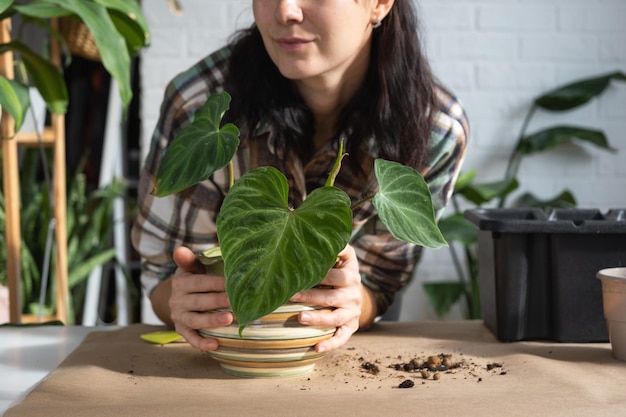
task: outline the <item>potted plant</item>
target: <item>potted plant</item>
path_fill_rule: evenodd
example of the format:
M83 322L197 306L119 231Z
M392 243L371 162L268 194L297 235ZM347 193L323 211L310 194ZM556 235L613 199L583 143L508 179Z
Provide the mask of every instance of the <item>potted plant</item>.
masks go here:
M352 209L364 202L352 202L345 192L334 186L334 179L341 167L342 160L345 156L341 145L334 166L325 185L311 192L300 207L288 207L288 183L283 174L273 167L257 167L234 180L231 161L239 146L238 128L230 123L220 127L222 118L230 104L230 96L225 92L211 95L204 105L195 113L193 121L179 131L166 150L156 175L154 195L161 197L181 191L209 178L216 171L229 166L231 188L227 192L216 221L219 244L226 282L226 290L238 328L234 336L246 336L246 326L268 315L287 302L295 293L309 289L320 283L336 262L338 253L349 243L352 232ZM365 198L372 201L380 218L396 238L426 247L437 248L447 245L435 222L430 192L424 179L413 168L379 158L375 163L375 171L379 186L378 193Z
M34 25L43 28L67 50L67 43L59 31L51 25L50 18L64 18L76 20L85 26L97 47L100 58L105 68L117 82L123 105L127 107L132 97L131 76L131 57L150 44L150 35L146 21L137 2L125 0L51 0L21 1L5 0L0 2L0 21L10 18L18 17L22 25L14 31L12 41L0 45L0 54L11 52L19 54L19 62L23 64L28 80L11 80L0 76L0 104L15 120L15 132L19 130L29 106L28 83L32 82L43 98L50 112L56 114L63 114L67 111L68 97L66 85L59 67L46 57L50 54L35 51L22 40L22 34L27 25Z
M67 218L69 273L68 279L69 289L69 313L66 324L81 324L81 318L88 278L92 269L110 261L118 262L116 258L116 249L111 246L114 224L112 213L115 200L125 196L126 183L120 179L116 179L111 183L99 189L89 190L85 176L80 168L68 180ZM47 231L53 214L50 205L50 191L46 184L38 180L38 148L29 148L24 151L20 172L22 180L21 195L21 230L28 239L23 238L20 246L21 258L21 302L25 321L54 317L55 300L53 289L53 280L49 280L46 271L52 269L45 266L50 259L47 249L51 237ZM0 191L0 264L6 264L6 253L4 195ZM0 271L0 285L6 285L7 281L6 269Z
M29 29L35 27L41 28L67 52L69 42L54 23L61 19L77 22L85 28L82 37L88 37L94 43L103 66L117 82L124 109L128 106L132 97L131 78L131 58L150 42L149 31L138 1L118 0L0 0L0 20L3 40L0 44L0 54L15 54L15 78L8 68L9 78L0 75L0 107L13 117L3 120L3 124L12 119L12 125L4 127L3 132L6 137L20 131L31 104L29 90L30 85L37 89L45 102L48 111L54 115L66 114L68 103L68 94L63 75L63 64L69 63L70 53L65 53L64 63L54 62L49 58L52 48L46 48L42 51L35 50L23 40ZM30 195L35 201L25 200L24 193L20 202L23 209L43 202L49 205L35 212L43 216L50 211L51 201L44 196L52 192L48 183L48 189L38 189L36 195ZM22 191L32 189L40 182L25 183L22 177ZM20 224L12 216L15 212L12 207L6 214L9 218L6 223ZM23 244L20 259L24 263L29 261ZM94 222L90 233L97 233L98 224ZM65 179L57 182L57 187L65 187ZM16 159L11 151L5 158ZM48 226L41 228L44 232L53 230ZM5 178L9 178L15 174L10 171ZM16 242L6 242L13 248ZM72 247L67 247L72 259ZM20 282L25 289L29 283ZM30 267L22 263L22 270ZM20 166L20 172L29 168ZM67 244L72 246L71 235ZM5 226L4 207L2 221ZM73 260L86 259L74 256ZM68 207L68 216L73 207ZM107 261L101 257L99 263ZM117 189L120 185L110 184ZM85 262L86 266L95 264Z

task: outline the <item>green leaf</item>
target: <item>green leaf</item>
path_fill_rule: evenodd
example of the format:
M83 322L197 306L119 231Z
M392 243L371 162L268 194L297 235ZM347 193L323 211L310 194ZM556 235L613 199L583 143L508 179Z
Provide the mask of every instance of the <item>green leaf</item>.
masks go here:
M102 63L113 78L117 81L120 95L124 108L126 108L132 98L132 90L130 76L130 58L126 44L124 39L117 30L107 10L104 6L93 1L77 0L45 0L51 3L56 4L77 15L80 19L88 28L91 33L98 48Z
M441 219L439 222L439 227L443 235L448 242L458 241L465 246L469 246L477 242L477 231L475 226L470 222L464 218L463 214L457 213Z
M577 141L586 142L600 148L615 152L615 150L609 146L606 136L603 131L571 126L555 126L557 127L548 128L536 133L527 136L520 140L517 150L525 155L541 152L555 147L564 143L571 143Z
M498 181L480 184L471 184L465 187L461 190L459 190L459 194L469 201L479 206L480 206L496 198L503 198L519 187L519 184L516 178L511 178Z
M17 3L14 7L16 11L25 16L43 19L55 18L69 15L71 13L62 7L54 3L51 3L47 0L35 0L28 3L17 5Z
M467 186L471 184L472 180L474 179L476 175L476 170L474 169L468 170L470 171L460 173L455 184L455 188L454 192L456 193L463 189Z
M94 268L103 264L115 258L116 252L116 248L111 248L103 252L100 252L82 260L79 264L75 265L70 269L68 277L68 284L71 289L86 279Z
M245 174L237 181L226 197L217 219L218 238L224 262L227 293L241 333L248 323L268 314L287 301L294 293L311 288L321 282L336 261L337 254L348 244L352 229L352 216L349 197L340 189L333 187L322 187L315 189L297 210L288 206L288 183L283 174L273 167L260 167Z
M13 0L0 0L0 13L4 13L12 4L13 2Z
M159 166L156 176L154 195L161 197L178 192L207 179L215 172L228 164L235 154L239 145L239 132L235 125L229 123L220 129L220 122L230 103L230 97L228 93L222 92L209 97L207 101L195 114L192 122L179 131L167 148Z
M526 207L549 208L571 208L576 207L577 203L575 197L570 191L567 190L562 192L558 195L548 200L542 200L538 198L531 193L525 193L515 200L515 202L510 206L515 207Z
M616 71L616 72L601 76L582 80L558 88L541 96L535 100L534 104L539 107L547 110L556 111L563 111L572 109L586 103L603 92L612 80L626 81L626 76L623 72Z
M106 7L113 22L117 30L124 38L127 44L130 55L134 56L151 43L151 37L148 24L143 15L140 6L136 1L120 0L94 0L98 3Z
M465 292L466 288L465 284L462 282L427 282L422 285L426 295L438 316L441 317L447 314L453 305L459 301Z
M379 185L379 189L373 200L373 204L377 210L380 219L395 238L418 245L436 249L447 245L435 221L431 196L426 182L418 172L408 166L378 158L375 162L375 172Z
M25 65L34 85L38 89L48 108L52 113L59 114L63 114L67 111L68 95L64 79L58 67L48 60L44 59L25 44L16 40L6 44L0 44L0 54L11 51L19 53L21 58Z
M26 114L30 106L30 100L28 87L16 81L0 76L0 91L2 92L0 95L0 107L8 112L14 118L14 131L17 132L22 125Z

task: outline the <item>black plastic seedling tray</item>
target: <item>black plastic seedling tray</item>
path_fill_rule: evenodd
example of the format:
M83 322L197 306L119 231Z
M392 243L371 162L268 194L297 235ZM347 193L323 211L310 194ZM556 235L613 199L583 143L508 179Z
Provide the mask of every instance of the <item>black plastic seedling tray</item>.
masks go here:
M478 247L481 314L486 326L502 341L539 340L552 340L564 342L607 342L608 338L602 307L601 282L594 277L597 271L605 267L626 266L626 209L612 209L604 214L596 209L555 209L548 211L537 209L481 209L466 210L464 217L478 227Z

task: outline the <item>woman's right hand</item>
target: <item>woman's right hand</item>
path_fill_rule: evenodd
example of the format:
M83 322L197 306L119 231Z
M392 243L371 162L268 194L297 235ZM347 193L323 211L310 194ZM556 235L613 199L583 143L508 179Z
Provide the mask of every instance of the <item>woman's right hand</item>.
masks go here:
M212 338L205 338L198 333L198 329L225 326L230 325L234 319L233 313L226 311L213 311L220 308L226 308L230 306L225 290L225 280L223 276L207 275L204 267L189 248L183 247L177 247L173 254L173 258L178 268L171 280L171 293L169 299L170 316L176 331L182 336L193 346L201 350L210 351L218 349L218 341Z

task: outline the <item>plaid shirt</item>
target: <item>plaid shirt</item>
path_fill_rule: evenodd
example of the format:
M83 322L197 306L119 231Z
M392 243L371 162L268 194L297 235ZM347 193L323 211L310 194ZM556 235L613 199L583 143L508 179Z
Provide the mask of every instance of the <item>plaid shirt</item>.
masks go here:
M195 111L204 104L209 95L223 90L223 83L227 72L230 53L229 48L223 48L208 56L172 80L166 89L159 120L152 138L151 148L139 180L138 199L138 215L132 229L132 241L142 260L142 285L148 293L162 280L172 275L176 267L172 260L172 251L178 246L184 245L196 252L217 245L217 238L215 220L223 198L223 190L228 190L228 174L225 170L215 173L212 179L175 195L159 198L151 195L158 165L165 149L178 131L192 120ZM394 294L411 280L413 268L420 256L421 248L395 239L377 219L376 211L369 201L353 213L353 237L351 241L359 260L363 281L376 294L378 313L382 314L394 299ZM441 86L436 86L437 106L429 143L427 168L420 170L431 190L436 217L439 218L450 197L464 157L469 133L466 115L458 101ZM236 177L258 166L271 165L281 169L290 182L290 203L296 207L313 188L323 186L337 155L336 144L330 144L316 153L306 164L293 155L285 159L274 149L271 125L255 138L248 138L240 148L234 162ZM361 165L367 175L356 175L345 162L334 184L349 194L353 202L376 191L377 185L373 170L373 161L376 157L375 147L371 147Z

